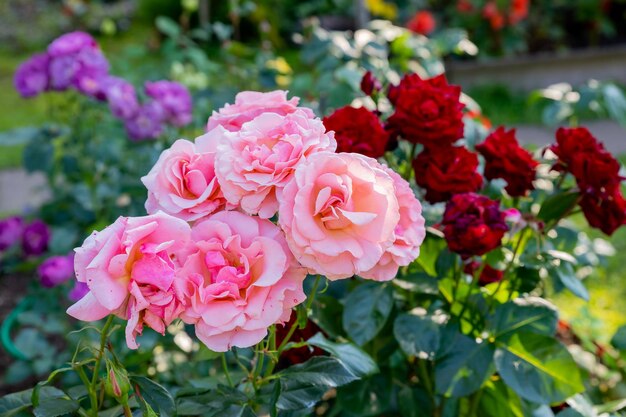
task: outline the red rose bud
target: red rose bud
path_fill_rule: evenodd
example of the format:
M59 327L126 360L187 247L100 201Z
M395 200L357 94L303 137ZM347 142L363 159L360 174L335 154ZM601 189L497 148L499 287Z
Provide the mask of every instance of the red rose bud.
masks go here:
M384 128L377 115L363 107L357 108L346 106L337 110L331 115L324 118L323 121L327 131L335 131L335 138L337 142L337 152L356 152L370 157L377 158L383 156L389 140L389 134Z
M378 92L382 89L382 85L380 81L373 75L371 71L367 71L363 76L361 80L360 87L363 92L368 96L371 96L374 92Z
M484 157L486 162L484 175L487 179L492 180L496 178L504 179L507 183L506 190L513 197L526 195L527 191L534 189L533 184L536 174L535 170L538 165L529 152L520 147L515 136L515 129L512 129L507 132L503 127L499 127L487 137L484 142L476 146L476 150Z
M500 246L503 235L508 229L505 219L505 213L500 210L499 202L474 193L457 194L447 203L442 222L444 235L450 250L459 254L465 258L475 255L482 255Z
M398 86L391 86L387 96L395 107L395 111L388 120L388 127L395 135L399 135L409 141L422 144L427 147L451 145L463 136L464 132L463 115L462 111L464 106L460 101L461 88L457 86L449 85L443 74L424 81L418 74L412 74L404 77Z
M481 175L476 171L479 163L477 155L462 147L450 147L427 149L420 153L413 162L416 183L426 190L425 199L431 203L435 203L445 201L455 194L477 191L481 186L483 182Z
M506 21L504 15L500 11L495 1L490 1L485 4L483 11L483 17L488 20L493 30L498 31L502 29L505 25Z
M498 282L502 280L504 275L504 271L496 269L487 264L485 264L481 271L480 276L478 282L480 286L484 286L489 284ZM479 262L474 261L465 265L464 270L465 273L471 275L472 277L480 270L482 266Z
M408 21L406 27L413 32L423 35L429 35L435 30L436 26L436 21L432 13L428 11L419 11Z
M608 235L612 235L614 231L626 223L626 202L619 188L612 195L602 196L584 195L580 203L582 211L590 226L597 228Z
M107 370L107 378L105 381L105 391L107 395L114 398L123 405L128 402L128 393L131 389L131 385L128 376L127 371L123 368L107 360L106 364Z

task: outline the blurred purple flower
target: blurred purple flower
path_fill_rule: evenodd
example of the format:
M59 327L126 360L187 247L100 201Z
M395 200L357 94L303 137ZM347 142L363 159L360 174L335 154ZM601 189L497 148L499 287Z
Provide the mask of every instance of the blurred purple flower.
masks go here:
M48 45L48 52L51 57L58 57L70 55L77 53L86 48L97 49L98 47L97 43L93 37L87 33L78 31L63 34Z
M180 83L164 80L153 82L145 82L145 90L146 94L156 100L163 108L165 112L165 119L170 123L177 126L183 126L189 124L192 118L192 98L187 88Z
M47 259L42 263L39 266L37 270L41 283L44 287L51 288L63 283L74 277L74 254L72 253L66 256L53 256Z
M49 85L48 69L49 57L47 53L34 54L30 59L29 59L21 64L16 71L14 78L14 84L16 89L23 98L33 97L48 89Z
M140 107L138 101L135 89L133 85L120 77L109 76L104 82L104 92L111 111L114 116L123 120L132 119L138 112Z
M24 227L23 221L20 217L14 216L16 217L11 217L0 220L0 250L5 250L17 243L20 239L22 235Z
M76 74L79 69L79 64L74 56L61 56L61 57L50 58L49 67L50 86L53 90L60 91L68 89L73 84Z
M78 65L73 84L76 89L86 95L103 101L105 100L104 83L108 76L109 68L109 64L106 58L99 49L84 49L76 55Z
M162 133L163 127L164 112L160 104L154 101L149 101L140 107L136 115L132 118L125 120L125 127L131 139L136 140L154 139Z
M42 220L35 220L23 229L22 240L22 248L26 256L34 255L35 256L40 255L47 249L50 238L50 232L48 227Z
M72 301L78 301L84 297L89 291L89 288L86 283L76 281L74 287L69 291L68 296L69 300Z

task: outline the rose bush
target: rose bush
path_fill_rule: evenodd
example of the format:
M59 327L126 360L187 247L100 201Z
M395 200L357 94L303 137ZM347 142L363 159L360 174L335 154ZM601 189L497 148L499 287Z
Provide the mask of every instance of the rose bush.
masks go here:
M443 76L407 75L395 86L366 72L359 85L367 96L329 112L323 120L285 91L243 92L209 117L204 134L164 146L142 174L144 211L107 219L75 251L71 316L92 323L79 332L74 356L34 389L0 398L0 412L14 415L30 409L37 415L175 415L300 416L317 415L488 416L616 416L621 409L623 328L609 344L572 333L549 300L554 293L567 290L580 298L589 299L583 278L600 265L609 249L566 222L580 209L590 225L610 234L624 223L626 213L618 162L585 128L558 129L555 144L533 153L520 148L513 131L502 127L486 134L480 115ZM140 105L129 86L116 80L106 99L113 115L154 104L136 128L150 130L164 121L175 126L189 109L185 95L168 83L146 85L151 101ZM12 251L21 246L30 260L53 244L45 222L16 219L0 222L0 244ZM45 285L65 280L69 255L44 261L39 272ZM69 50L95 47L83 37L67 38Z

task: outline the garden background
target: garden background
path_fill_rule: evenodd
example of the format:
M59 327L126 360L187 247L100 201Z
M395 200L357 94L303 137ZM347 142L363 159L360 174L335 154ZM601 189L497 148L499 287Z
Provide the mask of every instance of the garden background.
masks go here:
M39 206L57 198L49 188L41 169L58 149L34 150L30 144L34 127L49 123L53 108L72 114L76 110L73 96L51 93L24 100L14 86L14 73L20 64L60 34L77 29L93 33L110 63L111 72L139 86L146 80L169 79L185 84L194 98L193 118L190 124L170 133L191 138L203 132L207 115L233 100L237 91L285 89L300 97L322 117L360 95L361 67L377 68L382 53L361 38L385 37L392 24L412 31L418 38L394 43L390 55L412 72L419 61L431 76L446 70L449 79L480 105L475 116L484 127L504 125L518 129L518 140L533 149L554 142L555 125L586 125L624 164L626 157L626 101L623 95L626 73L626 0L528 1L497 2L402 0L213 1L209 0L93 0L34 1L7 0L0 4L0 181L0 218L34 212ZM602 260L585 279L589 302L566 292L552 296L564 322L578 335L607 345L626 320L626 273L621 255L626 249L626 231L622 228L605 241L600 232L587 226L582 213L571 220L583 229L597 254L618 254ZM27 332L12 336L28 357L19 359L0 348L1 393L26 388L47 375L55 360L37 354L36 349L55 349L55 330L66 328L52 315L44 325L38 322L46 307L17 319ZM24 297L54 300L38 282L35 260L14 265L6 259L0 282L0 320L6 321ZM78 231L61 225L52 231L59 241L81 240ZM103 199L116 202L123 213L126 207L121 196L103 194ZM87 127L84 138L99 126L88 121L89 113L83 113ZM79 198L71 204L85 204L85 210L95 209ZM505 2L513 11L497 9ZM161 143L150 151L159 152ZM502 17L509 12L516 18Z

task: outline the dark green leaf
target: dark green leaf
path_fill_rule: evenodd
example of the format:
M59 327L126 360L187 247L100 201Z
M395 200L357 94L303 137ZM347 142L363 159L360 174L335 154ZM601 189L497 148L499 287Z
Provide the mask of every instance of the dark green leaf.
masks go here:
M23 160L24 168L29 172L41 171L46 172L52 168L54 155L54 147L49 141L35 140L29 143L24 149L23 156Z
M174 400L168 391L163 387L157 383L147 378L139 376L131 376L131 382L137 385L141 394L146 401L154 410L158 412L161 417L168 417L176 415L176 408Z
M494 372L493 362L494 346L486 342L480 343L459 332L457 323L449 323L442 331L440 346L435 358L435 371L436 389L438 393L455 397L466 396L478 390L483 384Z
M440 252L435 265L436 276L439 280L445 277L451 276L453 270L459 256L451 252L446 248Z
M179 36L180 32L180 27L175 21L168 17L164 16L158 16L155 22L157 28L164 34L170 37L175 38Z
M498 339L506 339L516 332L522 331L547 335L551 337L555 333L558 320L558 313L555 307L547 301L538 297L529 297L525 298L520 298L498 306L489 321L487 330L491 332L494 337Z
M556 414L556 417L591 417L582 414L576 410L571 408L568 408Z
M307 343L320 348L330 353L335 357L354 375L360 378L379 372L376 362L364 351L357 346L351 343L335 343L328 340L324 337L322 333L318 333L307 341Z
M343 326L348 335L359 345L362 345L373 339L380 332L388 318L393 306L393 298L391 286L378 283L372 283L368 282L359 286L347 296L344 303L343 320Z
M330 357L314 357L304 363L293 366L277 374L280 378L281 384L281 393L277 403L278 408L282 410L297 410L309 408L315 405L321 398L324 393L329 389L344 385L359 379L354 375L337 359Z
M39 398L38 405L34 407L33 412L36 417L55 417L72 413L79 408L79 403L73 400L66 394L62 391L56 388L48 386L42 386L39 391Z
M575 274L573 266L568 263L563 262L557 267L551 268L548 270L551 277L578 297L586 301L589 301L589 295L588 291L580 279Z
M414 388L407 386L403 386L398 392L398 405L401 417L431 417L433 414L432 405L432 401L426 392L419 388Z
M578 192L564 192L551 196L544 201L538 214L538 217L545 222L549 222L560 218L577 204L578 199L580 195Z
M616 348L619 350L626 350L626 325L622 325L624 326L619 327L615 334L614 335L611 340L611 344Z
M436 277L437 273L435 266L440 253L445 247L445 241L439 237L430 234L429 233L420 248L420 254L417 260L418 264L422 267L427 274Z
M27 409L31 405L31 401L32 389L22 391L6 395L0 398L0 417L9 417L14 415L18 413L23 410Z
M344 334L341 317L342 317L343 307L337 299L331 296L326 295L317 296L314 304L313 302L313 313L311 318L329 336L336 337L340 336Z
M520 397L539 404L547 404L563 401L573 395L584 390L581 375L577 366L567 349L555 339L544 335L520 332L513 335L507 340L506 344L500 344L495 355L495 363L501 377Z
M394 326L394 335L402 350L409 356L416 356L422 359L433 359L439 347L440 341L440 326L435 323L430 317L407 314L402 314L395 319Z

